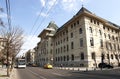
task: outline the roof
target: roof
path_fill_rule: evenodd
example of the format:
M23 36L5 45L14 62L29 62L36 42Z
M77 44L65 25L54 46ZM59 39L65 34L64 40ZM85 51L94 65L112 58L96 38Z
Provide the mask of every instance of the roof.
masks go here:
M56 30L58 29L58 27L55 23L54 21L51 21L47 27L48 28L52 28Z
M59 28L57 31L58 32L62 29L63 29L65 25L71 22L72 20L73 19L78 16L84 14L84 13L90 16L98 19L103 22L110 24L110 25L115 27L120 28L120 26L109 21L98 16L97 16L90 11L84 7L82 5L82 8L78 11L74 17L73 17Z
M86 12L91 14L93 13L86 9L87 8L82 7L78 12L76 15L78 15L84 12Z
M52 20L47 27L47 28L42 31L38 36L39 37L41 37L44 33L49 32L53 33L52 32L52 31L56 31L58 28L58 27Z

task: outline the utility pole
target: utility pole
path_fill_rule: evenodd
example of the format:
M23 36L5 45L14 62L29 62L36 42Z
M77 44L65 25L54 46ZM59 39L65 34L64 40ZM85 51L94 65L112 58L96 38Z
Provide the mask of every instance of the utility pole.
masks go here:
M9 76L9 44L7 40L7 76Z

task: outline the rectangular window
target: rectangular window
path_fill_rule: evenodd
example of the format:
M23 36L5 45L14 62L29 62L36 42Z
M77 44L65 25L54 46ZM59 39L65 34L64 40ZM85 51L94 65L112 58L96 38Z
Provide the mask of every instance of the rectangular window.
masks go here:
M66 47L64 45L64 53L66 51Z
M80 38L80 47L83 47L83 38Z
M74 23L74 26L76 26L76 23Z
M71 33L71 38L73 38L73 33Z
M69 51L69 46L67 44L67 51Z
M79 24L79 19L77 22L78 26Z
M90 20L91 24L93 21L91 18Z
M71 25L71 29L73 29L73 25Z
M62 52L62 46L61 48L61 54Z
M94 51L91 55L93 60L95 60L95 53Z
M84 60L84 54L83 51L80 55L81 60Z
M109 54L107 54L107 59L109 59Z
M71 42L71 49L74 49L74 44L75 43Z

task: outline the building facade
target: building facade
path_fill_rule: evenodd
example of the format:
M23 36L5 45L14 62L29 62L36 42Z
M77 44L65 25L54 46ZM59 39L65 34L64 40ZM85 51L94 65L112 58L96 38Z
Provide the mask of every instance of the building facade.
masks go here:
M55 30L53 36L52 34L52 39L47 32L52 33L47 30L43 30L43 32L38 36L41 37L41 41L39 44L38 49L40 61L38 62L44 64L53 57L52 58L52 64L55 66L60 66L61 64L64 66L83 67L98 67L98 64L102 62L103 62L116 66L118 66L120 58L120 26L117 25L100 17L97 16L85 8L83 6L73 18L72 18L61 27L60 28ZM49 46L47 46L48 44L48 40L49 42ZM52 50L52 54L51 52Z
M35 63L35 49L31 49L27 51L25 55L26 61L27 64L30 65L31 65Z
M43 66L45 64L49 64L47 63L53 64L53 51L54 47L53 49L54 43L53 39L55 32L56 34L56 32L58 28L57 26L54 22L50 22L46 29L45 29L40 33L38 37L42 40L38 43L36 54L36 64L40 66Z

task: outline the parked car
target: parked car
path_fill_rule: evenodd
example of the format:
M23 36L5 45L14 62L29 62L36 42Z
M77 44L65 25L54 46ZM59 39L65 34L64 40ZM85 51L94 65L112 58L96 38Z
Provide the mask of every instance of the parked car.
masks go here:
M109 64L107 64L106 67L109 68L113 68L113 66Z
M45 64L44 67L46 69L52 69L54 67L50 64Z
M98 67L99 65L99 68L113 68L113 66L109 64L105 63L99 63Z

